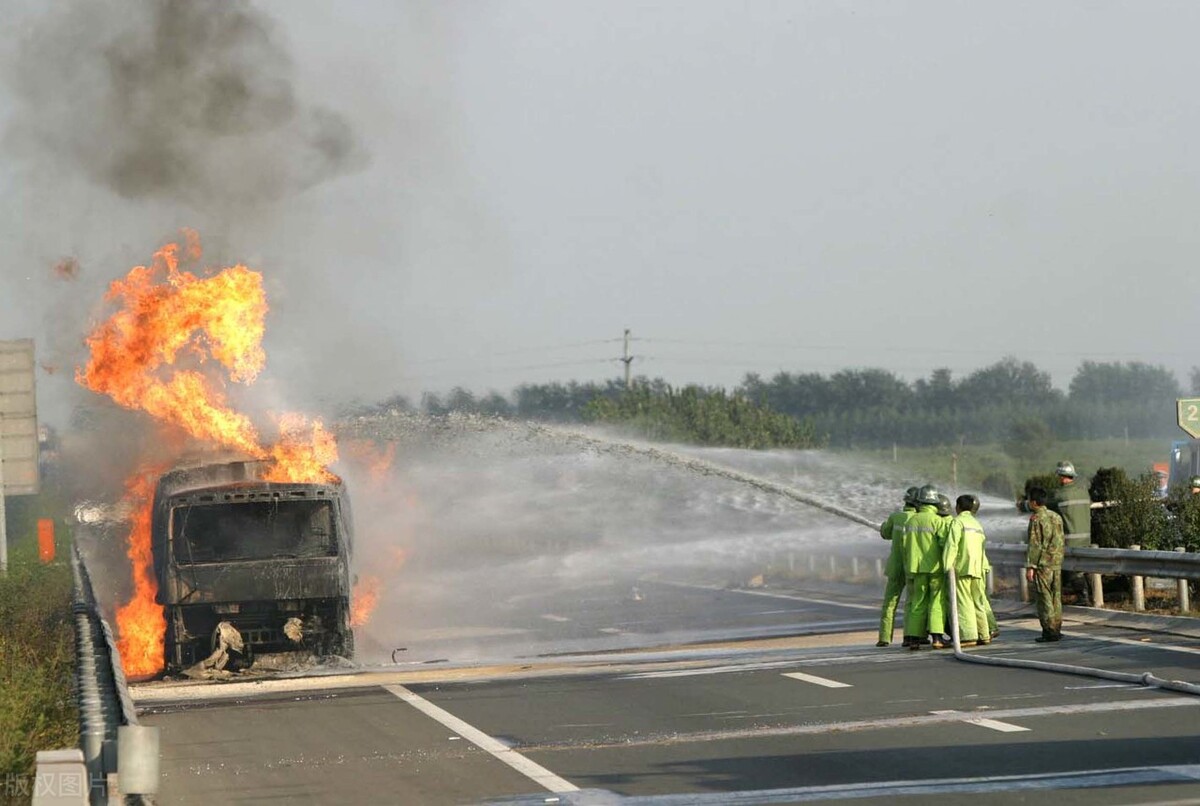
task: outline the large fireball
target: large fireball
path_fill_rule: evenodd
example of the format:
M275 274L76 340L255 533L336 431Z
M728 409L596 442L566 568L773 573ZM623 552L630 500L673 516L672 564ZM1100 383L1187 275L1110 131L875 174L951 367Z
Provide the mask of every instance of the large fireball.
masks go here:
M86 366L77 370L75 379L88 389L107 396L125 408L143 411L166 425L177 427L195 439L268 461L266 480L285 482L327 482L336 479L327 467L338 459L336 441L320 422L289 413L275 420L280 436L276 445L265 446L249 416L232 408L223 390L226 382L252 384L266 362L262 345L267 305L261 274L239 265L199 274L181 268L181 263L197 264L202 254L196 233L185 230L184 243L169 243L157 252L148 266L137 266L111 285L104 300L119 307L85 339L91 354ZM119 647L127 673L135 676L152 675L162 669L163 609L156 602L157 589L150 550L150 511L156 474L138 473L127 483L127 500L134 510L128 544L134 585L133 599L118 610Z

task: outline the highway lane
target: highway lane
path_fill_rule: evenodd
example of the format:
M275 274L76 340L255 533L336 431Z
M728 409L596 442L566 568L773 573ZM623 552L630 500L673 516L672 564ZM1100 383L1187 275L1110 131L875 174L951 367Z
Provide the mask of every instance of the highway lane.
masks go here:
M161 686L144 704L143 722L164 728L164 802L260 802L286 797L301 803L350 802L440 803L545 802L550 779L582 791L557 791L560 802L602 802L615 796L667 803L671 794L720 802L793 802L840 797L878 803L885 798L949 799L974 786L982 803L1053 797L1064 802L1115 803L1200 797L1200 783L1187 771L1200 757L1200 699L1060 674L964 664L943 652L875 649L870 632L786 640L708 644L662 653L630 653L535 661L497 677L464 669L422 672L378 669L358 676L340 690L315 689L258 696L231 687L207 686L190 702ZM1002 623L1001 642L978 652L1080 663L1200 681L1200 655L1194 639L1148 635L1104 627L1072 626L1080 635L1053 647L1035 646L1028 620ZM795 627L860 618L853 602L822 605L824 593L787 599L650 584L644 595L658 600L665 616L649 626L661 637L689 632L687 608L700 603L723 609L719 618L748 629L770 615L786 615ZM542 603L525 611L532 630L554 630L567 623L541 620ZM517 756L550 777L541 779L506 762ZM588 630L610 621L611 610L588 622ZM471 729L499 744L472 743ZM1077 788L1088 782L1107 784L1103 789Z

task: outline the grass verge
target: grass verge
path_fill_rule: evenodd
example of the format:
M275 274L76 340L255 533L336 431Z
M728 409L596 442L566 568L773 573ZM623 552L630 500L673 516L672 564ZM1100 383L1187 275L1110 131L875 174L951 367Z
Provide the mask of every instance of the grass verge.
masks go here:
M56 561L46 566L39 562L37 551L37 519L47 517L63 523L61 508L50 492L36 497L8 498L9 571L6 577L0 577L0 803L28 803L32 798L36 752L40 750L78 747L77 712L72 692L73 640L71 613L72 578L68 561L69 542L64 528L57 528Z

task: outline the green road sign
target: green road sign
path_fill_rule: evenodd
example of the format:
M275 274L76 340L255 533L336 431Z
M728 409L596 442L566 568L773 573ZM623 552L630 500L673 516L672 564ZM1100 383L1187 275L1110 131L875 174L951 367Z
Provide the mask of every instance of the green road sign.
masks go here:
M1200 438L1200 398L1177 399L1177 421L1179 426L1193 438Z

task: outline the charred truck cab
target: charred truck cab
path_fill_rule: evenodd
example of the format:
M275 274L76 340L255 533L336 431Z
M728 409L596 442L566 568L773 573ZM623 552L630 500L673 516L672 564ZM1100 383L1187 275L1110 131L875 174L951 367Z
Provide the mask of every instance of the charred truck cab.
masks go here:
M247 658L259 653L301 651L349 658L353 653L353 635L350 625L350 563L352 531L349 503L342 483L279 483L260 480L264 462L240 461L175 468L161 477L156 488L151 527L153 563L166 622L165 655L167 670L178 671L206 659L217 647L221 622L228 622L241 634Z

